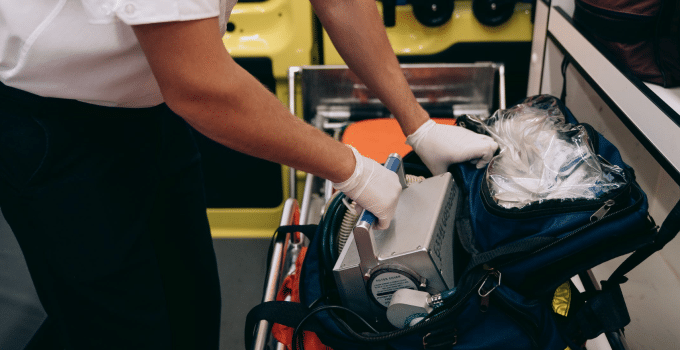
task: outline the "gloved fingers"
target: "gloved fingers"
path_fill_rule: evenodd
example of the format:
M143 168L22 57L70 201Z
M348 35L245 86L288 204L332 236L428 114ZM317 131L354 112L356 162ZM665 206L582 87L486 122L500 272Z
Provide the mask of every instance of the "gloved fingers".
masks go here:
M362 195L355 199L359 205L370 212L375 215L378 220L377 224L375 224L375 228L382 230L388 228L395 213L398 201L402 188L397 174L385 168L376 162L373 166L373 174Z
M341 183L333 183L334 187L344 193L361 207L375 215L378 220L376 227L378 229L385 229L389 226L396 209L397 202L402 189L397 174L385 168L377 162L358 153L356 149L352 148L356 161L356 167L349 179Z
M390 225L396 211L396 201L394 206L392 205L379 212L379 215L375 214L379 221L375 225L375 229L382 230L388 229Z
M476 164L476 168L480 169L486 166L490 162L498 148L498 144L489 137L485 136L483 137L487 138L484 144L480 142L480 147L478 151L478 157L471 160L471 164Z
M456 158L459 162L482 158L488 155L492 155L498 147L497 143L491 137L484 135L474 133L470 131L465 130L473 134L471 135L464 135L465 139L458 145L459 154L452 156Z
M455 149L442 147L442 151L448 153L439 157L439 163L431 164L425 163L432 172L436 175L446 172L449 165L462 162L469 161L479 169L483 168L489 163L498 147L497 143L491 138L484 135L474 134L474 138L469 140L465 147Z
M424 124L415 132L411 135L407 137L407 144L411 145L415 151L420 157L428 168L435 176L446 172L449 165L456 163L472 160L479 159L477 163L480 168L489 162L498 146L496 142L491 137L479 134L461 127L448 125L437 124L430 120Z
M492 158L493 154L493 152L490 156L486 156L486 155L478 160L476 163L476 167L477 169L481 169L488 165Z

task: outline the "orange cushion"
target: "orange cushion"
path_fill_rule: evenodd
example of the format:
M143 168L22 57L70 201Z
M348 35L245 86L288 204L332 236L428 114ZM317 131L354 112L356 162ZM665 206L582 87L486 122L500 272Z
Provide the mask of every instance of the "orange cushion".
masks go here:
M374 160L380 163L384 163L390 153L397 153L403 157L413 149L405 143L407 139L403 134L396 119L392 118L381 118L379 119L369 119L356 122L347 126L343 134L342 139L343 143L348 144L356 148L361 154ZM434 121L441 124L455 125L456 120L451 118L433 118Z

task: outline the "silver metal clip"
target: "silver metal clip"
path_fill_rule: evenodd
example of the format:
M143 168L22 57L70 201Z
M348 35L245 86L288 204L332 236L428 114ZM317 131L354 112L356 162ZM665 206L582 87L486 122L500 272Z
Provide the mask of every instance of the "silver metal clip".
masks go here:
M490 274L486 276L483 282L479 288L478 291L478 295L483 298L484 298L490 295L497 287L501 285L501 275L500 271L494 270L489 272L491 273ZM489 278L489 275L493 275L498 278L497 279L497 283L488 291L484 292L482 290L486 283Z
M428 306L433 307L431 308L436 308L442 305L443 304L443 300L441 294L434 294L436 295L431 295L431 296L427 298L427 302Z

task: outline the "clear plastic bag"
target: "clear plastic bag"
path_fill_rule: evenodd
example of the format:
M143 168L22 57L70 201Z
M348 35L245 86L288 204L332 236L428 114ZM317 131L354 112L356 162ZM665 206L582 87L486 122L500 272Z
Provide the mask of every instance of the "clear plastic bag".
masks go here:
M573 201L579 199L597 199L609 192L625 185L627 181L623 169L604 162L592 149L588 134L583 126L568 124L553 98L540 98L525 104L521 104L505 110L499 110L491 117L483 121L478 119L480 126L494 138L499 145L500 153L491 160L486 173L486 179L492 198L503 208L522 208L530 204L551 200Z

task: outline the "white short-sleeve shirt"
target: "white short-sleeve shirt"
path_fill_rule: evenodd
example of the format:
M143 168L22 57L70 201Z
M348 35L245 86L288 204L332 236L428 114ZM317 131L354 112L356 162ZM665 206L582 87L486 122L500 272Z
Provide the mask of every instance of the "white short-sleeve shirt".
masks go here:
M192 20L219 16L222 33L226 27L227 19L237 0L4 0L0 0L0 80L6 85L42 96L72 99L99 105L123 107L148 107L162 103L162 96L146 59L130 25L162 22Z

